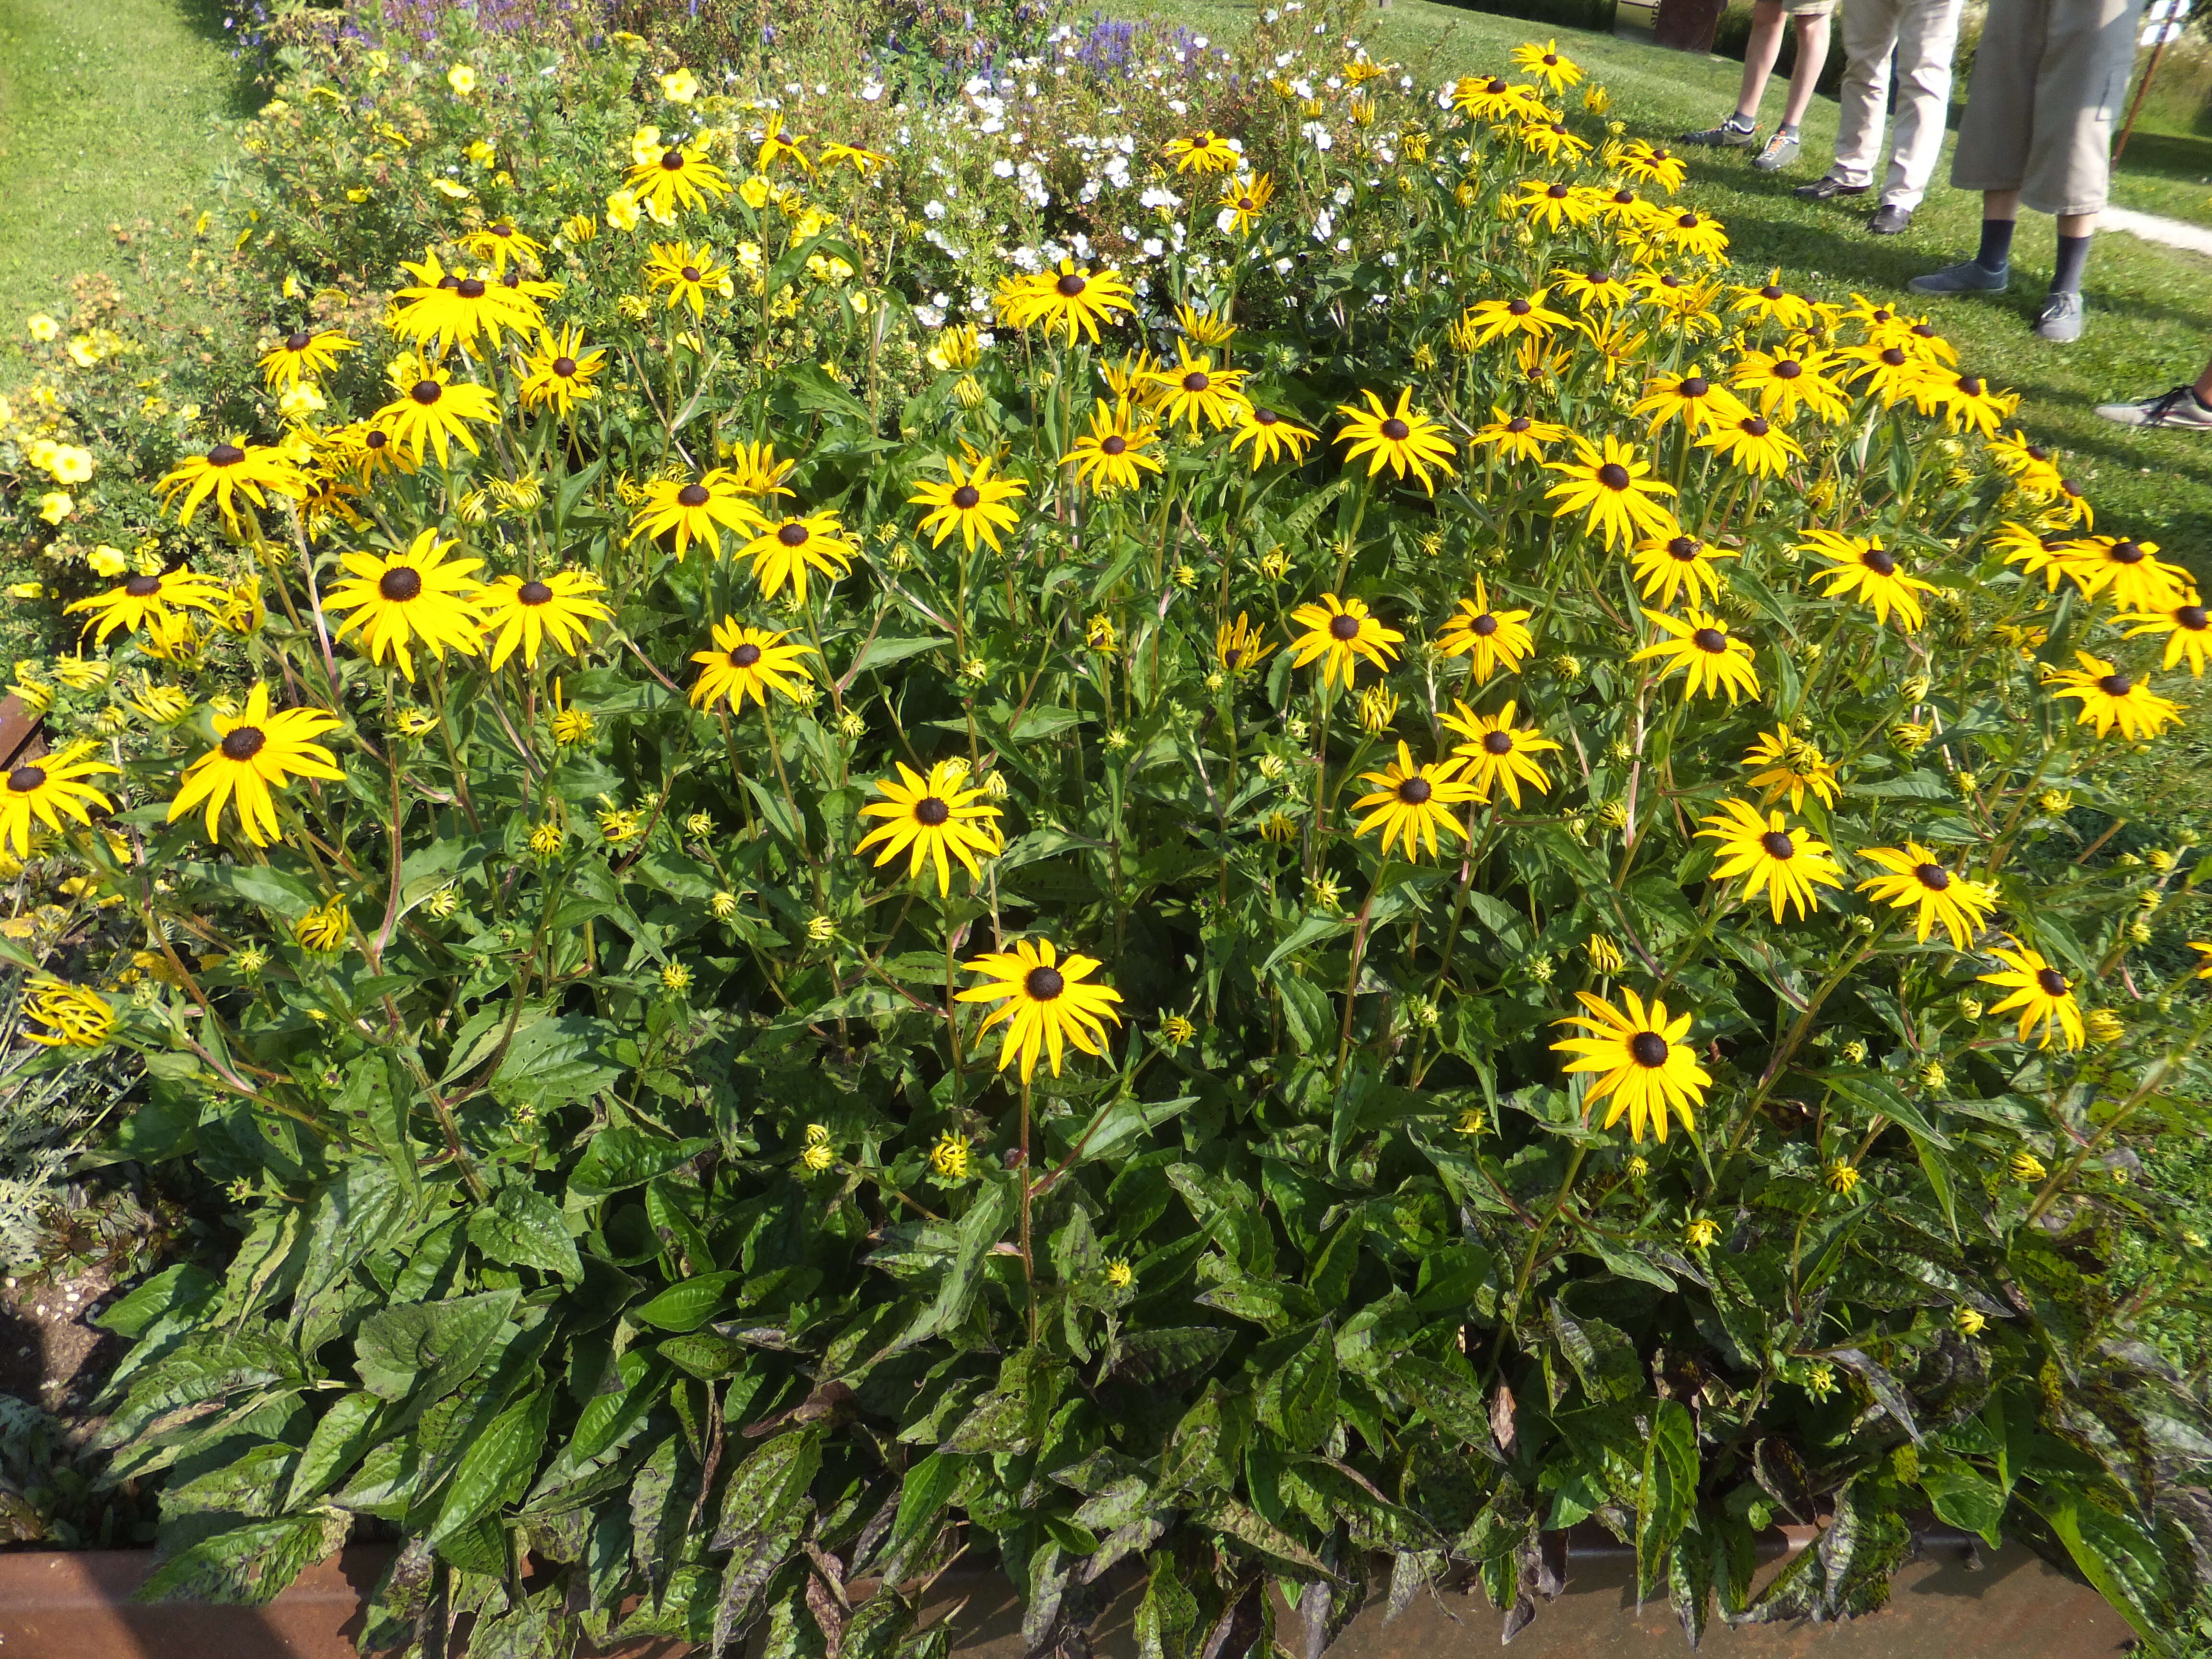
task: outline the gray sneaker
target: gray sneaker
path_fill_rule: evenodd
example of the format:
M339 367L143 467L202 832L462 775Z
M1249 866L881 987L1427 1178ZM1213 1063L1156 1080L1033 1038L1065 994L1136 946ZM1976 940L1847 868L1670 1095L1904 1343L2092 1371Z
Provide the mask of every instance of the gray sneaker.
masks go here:
M2100 416L2123 425L2166 428L2194 430L2212 430L2212 410L2197 398L2191 386L2184 385L2158 396L2136 403L2099 404L2095 411Z
M1975 260L1970 259L1910 280L1906 286L1913 292L1929 295L1950 295L2002 292L2008 284L2008 269L1992 273Z
M1756 126L1742 129L1726 120L1714 127L1680 135L1677 142L1687 145L1731 148L1747 148L1753 143L1757 130Z
M1796 160L1802 149L1799 136L1778 131L1770 138L1751 164L1756 169L1771 172L1784 169Z
M2080 339L2084 329L2084 309L2079 292L2051 292L2047 297L2034 331L2041 338L2053 343L2069 343Z

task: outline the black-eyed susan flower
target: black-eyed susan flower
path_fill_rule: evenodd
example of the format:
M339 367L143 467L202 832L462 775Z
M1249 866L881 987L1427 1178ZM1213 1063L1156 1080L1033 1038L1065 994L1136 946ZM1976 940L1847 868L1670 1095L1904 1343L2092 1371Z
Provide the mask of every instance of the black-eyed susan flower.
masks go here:
M562 417L569 414L574 403L597 396L592 383L605 368L605 349L586 347L580 327L568 324L557 331L541 333L537 351L525 355L519 392L525 410L549 407Z
M387 327L404 338L415 341L434 357L452 348L473 354L480 335L495 349L506 331L526 334L544 327L543 314L534 296L500 283L492 273L445 270L434 252L427 252L422 262L400 262L416 281L395 291Z
M1157 428L1143 419L1127 397L1118 398L1110 411L1103 401L1092 405L1089 430L1079 435L1060 461L1075 465L1078 481L1091 488L1105 490L1136 488L1144 471L1162 472L1163 464L1152 451L1158 438Z
M2177 603L2145 613L2122 616L2118 621L2128 627L2127 638L2165 636L2166 643L2161 667L2171 670L2185 659L2193 677L2203 678L2208 654L2212 654L2212 615L2197 592L2189 591Z
M1583 312L1611 312L1628 303L1633 295L1629 285L1611 270L1583 270L1563 269L1553 271L1553 284L1565 298L1572 300Z
M1615 164L1622 174L1640 182L1657 186L1670 194L1679 190L1686 178L1686 163L1680 157L1640 139L1622 145Z
M1631 564L1644 597L1671 608L1680 597L1693 605L1718 598L1722 576L1715 561L1738 556L1738 550L1719 546L1681 532L1669 536L1649 538L1636 544Z
M351 933L352 920L349 909L342 896L333 896L322 905L310 909L295 921L291 927L295 940L307 951L321 954L331 954L343 950Z
M1525 415L1510 415L1502 408L1492 405L1492 421L1478 429L1468 442L1471 453L1487 447L1500 459L1542 461L1546 445L1564 441L1570 434L1567 428L1559 423L1540 421Z
M1921 381L1929 369L1926 361L1899 346L1881 346L1871 343L1842 349L1838 356L1854 366L1854 378L1860 392L1878 397L1885 409L1917 397Z
M1861 538L1832 531L1805 531L1802 549L1830 562L1830 568L1817 574L1829 583L1824 598L1856 598L1873 608L1877 623L1887 624L1893 610L1901 631L1914 632L1921 627L1925 617L1918 593L1936 592L1935 585L1905 573L1895 555L1875 537Z
M2039 1048L2050 1048L2056 1027L2068 1049L2079 1049L2086 1040L2082 1015L2069 981L2040 954L2014 939L2010 949L1993 946L1990 953L2006 964L2006 971L1978 976L1979 981L2006 988L2012 994L1987 1010L1992 1018L2018 1012L2017 1039L2025 1043L2031 1031L2040 1027Z
M2045 680L2057 697L2077 700L2081 704L2079 724L2094 726L2097 738L2103 738L2117 726L2125 740L2151 738L2182 718L2179 704L2153 692L2148 682L2124 674L2114 663L2077 650L2078 669L2053 671Z
M971 1143L965 1134L945 1129L940 1132L939 1139L929 1152L928 1161L933 1173L941 1182L956 1183L966 1181L971 1173Z
M1670 637L1634 653L1632 661L1656 660L1665 663L1662 680L1680 672L1686 675L1685 697L1726 693L1733 707L1744 696L1757 697L1759 689L1752 649L1747 642L1729 634L1726 620L1693 607L1686 618L1646 609L1642 614Z
M419 465L428 447L434 447L441 467L448 465L449 442L457 441L472 455L481 453L469 423L495 422L498 408L492 392L477 384L453 381L449 369L424 357L412 356L393 364L389 379L398 396L374 416L374 423L389 434L394 446Z
M1914 389L1915 404L1924 416L1942 415L1948 427L1954 432L1972 429L1986 439L1994 435L1999 422L2011 416L2020 403L2017 395L1996 392L1982 377L1961 373L1945 366L1929 362Z
M1103 1055L1107 1036L1104 1022L1121 1023L1113 1006L1122 1000L1119 994L1104 985L1088 982L1102 965L1097 959L1073 952L1061 956L1051 939L1018 940L1012 950L985 953L963 965L963 970L982 975L987 981L956 994L957 1002L1000 1004L983 1021L978 1035L1006 1022L998 1067L1002 1071L1018 1058L1023 1083L1029 1083L1041 1049L1048 1054L1054 1076L1059 1076L1064 1048L1070 1044L1087 1054Z
M33 978L26 988L22 1007L27 1022L18 1032L25 1040L41 1046L96 1048L107 1042L116 1021L112 1006L96 992L42 975Z
M1221 349L1229 346L1238 331L1237 325L1225 316L1199 310L1187 304L1176 306L1176 317L1178 329L1195 344L1212 349Z
M586 571L560 570L543 577L507 574L498 578L475 598L482 614L483 635L489 643L489 666L496 671L520 647L526 665L534 667L544 646L549 640L556 650L572 656L589 637L589 623L611 618L612 612L595 595L605 590L603 582Z
M357 348L358 343L335 329L302 329L288 335L258 362L269 389L298 387L303 381L315 381L335 365L343 355Z
M743 552L752 560L752 573L765 598L772 599L787 581L799 602L805 602L810 568L833 579L846 573L857 554L836 513L825 512L791 516L767 522Z
M1351 690L1358 660L1364 658L1387 673L1405 635L1383 624L1358 597L1341 600L1335 593L1324 593L1318 601L1300 605L1291 613L1290 622L1299 630L1291 641L1293 666L1303 668L1320 660L1324 687L1334 682Z
M1994 910L2000 897L1996 887L1960 876L1948 869L1930 849L1910 839L1900 848L1865 848L1859 854L1885 872L1859 884L1856 890L1866 892L1898 910L1915 909L1916 942L1925 943L1935 926L1942 926L1956 950L1966 951Z
M1528 295L1482 300L1468 307L1464 314L1474 346L1486 346L1503 338L1547 339L1555 331L1572 326L1571 319L1547 307L1549 291L1540 288Z
M1540 46L1529 42L1516 47L1510 55L1514 66L1544 84L1557 96L1581 82L1583 71L1559 51L1555 39Z
M357 491L366 489L381 477L413 472L416 464L394 443L391 433L371 420L349 423L321 434L319 456L325 472L343 478Z
M1243 161L1242 146L1209 129L1188 137L1179 136L1170 139L1163 145L1163 155L1175 162L1177 173L1193 170L1202 174L1234 172Z
M1591 142L1575 134L1561 121L1532 123L1522 129L1518 137L1522 149L1530 155L1540 156L1549 162L1577 165L1595 148Z
M1742 898L1747 902L1765 891L1769 896L1773 921L1781 922L1786 908L1794 908L1802 918L1817 908L1816 886L1841 887L1841 872L1829 854L1832 849L1802 827L1792 830L1779 809L1764 815L1745 800L1731 798L1720 801L1718 813L1699 819L1707 827L1697 832L1698 838L1714 839L1718 844L1715 879L1743 878Z
M133 574L108 592L70 603L64 609L66 613L90 611L83 630L95 630L94 644L104 644L110 634L118 629L135 634L155 621L168 621L185 609L198 610L211 616L222 614L228 600L228 590L220 583L182 568L167 573Z
M1679 252L1716 263L1723 260L1729 240L1717 219L1686 209L1657 222L1659 237L1668 247Z
M1251 672L1279 647L1266 640L1261 629L1250 623L1248 614L1241 611L1233 623L1225 623L1218 627L1216 639L1216 658L1223 670L1234 676Z
M1554 517L1583 513L1585 532L1600 536L1607 549L1649 537L1672 537L1678 528L1672 514L1657 498L1675 494L1674 487L1651 476L1650 464L1638 460L1632 447L1607 434L1601 448L1576 435L1577 460L1547 462L1547 469L1562 473L1564 481L1547 491L1547 499L1555 501Z
M702 318L709 295L728 300L734 291L731 269L716 262L712 246L703 245L696 249L685 241L653 245L643 271L649 289L667 289L666 302L671 309L688 304L696 318Z
M1345 461L1348 465L1364 455L1370 457L1369 477L1376 477L1387 464L1401 480L1410 470L1427 493L1434 495L1434 484L1428 470L1432 466L1448 478L1456 475L1451 459L1455 447L1439 423L1411 404L1411 389L1401 389L1395 407L1387 407L1374 391L1362 391L1368 407L1340 404L1337 411L1347 418L1336 441L1347 446Z
M1367 815L1358 821L1358 835L1381 831L1380 853L1387 859L1395 843L1400 845L1406 860L1415 860L1424 845L1431 857L1437 855L1438 827L1465 842L1468 835L1452 810L1478 799L1477 790L1457 779L1461 763L1452 760L1417 766L1412 760L1408 745L1401 740L1395 758L1381 771L1362 773L1362 781L1375 787L1371 792L1353 802L1353 811Z
M2193 969L2194 976L2200 979L2212 980L2212 943L2198 941L2188 941L2186 948L2197 953L2198 959Z
M1474 789L1476 800L1487 804L1494 789L1502 787L1516 811L1522 804L1521 786L1525 783L1540 795L1549 793L1550 779L1534 757L1541 752L1559 750L1561 744L1543 736L1540 728L1516 726L1517 704L1510 701L1493 715L1478 714L1463 702L1455 702L1456 713L1441 715L1442 725L1464 739L1452 751L1463 763L1459 780Z
M1552 235L1589 222L1599 213L1598 203L1591 191L1562 182L1532 179L1522 182L1506 203L1510 209L1525 216L1533 226L1540 226Z
M1058 268L1032 276L1010 278L1001 283L996 301L999 315L1008 325L1024 330L1038 326L1048 337L1058 334L1072 347L1079 331L1094 344L1099 343L1099 325L1112 322L1116 313L1134 313L1134 294L1117 270L1079 266L1072 258L1063 258Z
M1299 461L1318 434L1273 409L1244 401L1238 405L1229 447L1231 452L1248 442L1251 445L1250 459L1254 471L1270 462L1280 459Z
M1256 175L1234 177L1225 181L1217 199L1221 213L1228 217L1229 227L1240 235L1249 235L1272 200L1273 187L1270 175L1263 173Z
M879 844L883 849L874 862L878 868L903 854L908 855L908 878L919 878L933 861L942 896L950 894L949 853L966 868L974 881L982 879L977 856L994 857L1005 845L997 824L1001 810L991 803L988 788L969 786L969 770L964 761L935 763L926 778L902 763L896 763L899 778L878 780L872 787L884 799L860 807L860 817L884 819L854 847L857 854Z
M234 434L212 446L204 455L185 457L156 484L165 510L177 505L179 526L189 526L200 505L211 498L228 525L236 530L241 501L265 510L271 496L297 498L307 493L307 481L285 448L247 444L241 434Z
M0 848L11 849L17 860L32 857L34 820L51 830L60 830L64 817L80 824L90 823L89 810L112 811L112 804L104 793L83 781L93 775L118 771L118 767L92 757L96 745L91 740L79 740L48 754L21 761L0 780Z
M803 170L811 172L814 163L805 153L803 145L811 140L811 135L785 136L783 118L781 113L770 112L765 121L761 142L757 149L754 163L755 173L764 177L779 163L787 160L793 161Z
M750 538L766 522L739 489L738 477L728 469L717 467L693 480L659 479L645 486L644 501L632 519L629 541L672 533L674 554L680 563L691 541L702 541L714 559L722 557L720 531L725 528Z
M916 493L908 497L909 503L930 507L921 521L920 529L932 533L932 545L936 547L957 531L970 552L981 537L994 551L1000 550L1000 532L1012 530L1020 521L1018 503L1027 491L1022 479L992 477L993 456L974 457L965 469L958 459L948 456L943 461L948 475L946 482L917 481Z
M388 651L410 683L415 678L411 648L417 641L441 663L448 648L465 656L477 654L481 648L480 586L471 574L483 564L479 559L448 559L458 543L440 539L434 529L420 532L406 550L385 555L358 551L342 555L341 564L350 574L322 596L326 611L354 611L337 632L340 640L356 632L374 662L381 664Z
M1744 419L1750 410L1729 389L1706 377L1698 365L1693 364L1679 373L1662 373L1649 381L1632 412L1649 417L1654 434L1671 421L1678 421L1693 434L1710 431Z
M1811 326L1815 316L1808 300L1780 286L1781 271L1778 267L1772 270L1765 283L1757 287L1733 286L1731 312L1760 323L1787 330L1799 330Z
M2158 559L2159 544L2106 536L2087 536L2068 543L2057 553L2058 559L2090 599L2106 599L2124 611L2160 611L2179 603L2192 584L2186 569Z
M1836 772L1811 737L1797 732L1786 724L1760 734L1744 756L1741 765L1754 771L1747 785L1762 791L1759 806L1769 807L1786 793L1791 811L1800 811L1805 793L1811 793L1825 805L1833 805L1840 791Z
M866 177L888 163L890 158L887 154L841 142L824 142L817 155L818 163L825 172L841 164Z
M1689 1012L1674 1017L1657 997L1646 1005L1634 990L1622 987L1620 1007L1589 992L1576 993L1586 1013L1556 1021L1559 1026L1579 1027L1592 1035L1566 1038L1551 1044L1553 1050L1575 1057L1563 1068L1569 1073L1601 1073L1585 1095L1584 1112L1608 1096L1613 1101L1602 1125L1608 1129L1626 1114L1633 1141L1642 1142L1648 1121L1656 1139L1663 1144L1668 1138L1670 1118L1678 1117L1686 1131L1695 1131L1695 1115L1712 1080L1685 1040L1693 1019Z
M298 708L271 711L266 682L256 682L242 710L234 715L215 714L212 722L219 742L185 769L179 794L167 813L171 823L204 807L207 837L216 841L220 815L225 804L233 802L241 831L257 846L265 846L281 835L272 792L298 777L343 781L332 751L313 740L341 724L337 717L320 708Z
M1739 469L1758 477L1780 477L1792 459L1804 459L1804 450L1785 430L1763 416L1747 412L1742 416L1718 423L1697 441L1699 447L1714 450Z
M1769 350L1748 349L1729 372L1733 386L1757 397L1759 413L1773 420L1790 421L1803 408L1825 422L1840 422L1849 413L1849 401L1829 374L1830 358L1818 348L1805 343L1789 343Z
M509 221L502 219L473 231L461 240L460 246L475 258L491 261L495 275L503 275L512 264L520 264L535 269L541 264L545 246L520 230Z
M1513 83L1499 76L1469 76L1455 82L1450 94L1453 108L1484 121L1539 118L1546 108L1535 88L1525 83Z
M710 198L722 198L733 189L723 170L694 153L686 153L679 145L633 144L634 165L626 171L625 181L629 195L659 222L668 223L678 211L708 205Z
M1474 598L1462 600L1440 632L1437 646L1448 657L1468 655L1474 684L1484 684L1501 669L1516 673L1533 650L1533 637L1526 623L1534 612L1528 610L1494 610L1484 580L1477 578Z
M1155 372L1152 377L1157 391L1155 407L1170 426L1179 420L1186 420L1191 430L1196 432L1201 417L1216 430L1235 426L1243 410L1252 406L1240 388L1247 371L1215 367L1210 352L1193 356L1188 340L1176 340L1178 361Z

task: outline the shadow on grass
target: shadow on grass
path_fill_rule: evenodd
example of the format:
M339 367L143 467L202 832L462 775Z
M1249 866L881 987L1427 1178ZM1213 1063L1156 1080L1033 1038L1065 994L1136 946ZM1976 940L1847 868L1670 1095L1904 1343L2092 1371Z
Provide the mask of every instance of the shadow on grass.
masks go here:
M226 119L242 119L254 115L265 100L266 88L260 84L256 55L240 50L236 25L246 6L246 0L175 0L178 15L191 32L222 50L229 67L222 81L221 103L217 112Z

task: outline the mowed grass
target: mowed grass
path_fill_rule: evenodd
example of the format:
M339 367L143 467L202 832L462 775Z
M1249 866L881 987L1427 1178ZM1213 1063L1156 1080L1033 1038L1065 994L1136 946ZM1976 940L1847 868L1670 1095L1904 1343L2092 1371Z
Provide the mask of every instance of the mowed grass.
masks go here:
M2099 237L2086 283L2089 328L2079 343L2053 347L2030 331L2051 275L2054 230L2049 217L2026 214L2017 236L2011 292L1994 298L1923 301L1905 294L1909 277L1973 253L1978 243L1980 198L1948 187L1949 143L1929 195L1905 235L1880 240L1864 234L1871 198L1820 204L1797 200L1791 191L1824 172L1835 139L1838 105L1820 97L1807 116L1803 157L1778 176L1753 171L1747 152L1692 151L1684 198L1723 218L1741 277L1781 268L1784 282L1817 297L1842 300L1856 292L1910 301L1956 343L1964 363L2023 396L2020 420L2034 437L2067 451L2070 471L2090 494L2099 520L2152 541L2212 578L2212 434L2132 431L2099 419L2096 403L2148 395L2195 377L2212 352L2212 261L2115 234ZM1428 92L1449 76L1503 68L1514 45L1549 37L1611 92L1631 134L1664 143L1685 130L1710 126L1734 108L1741 69L1736 62L1413 0L1371 14L1366 42L1374 55L1402 63ZM2179 133L2137 131L2114 198L2138 210L2199 216L2212 189L2212 141ZM1244 30L1258 8L1242 0L1109 0L1116 15L1146 16L1226 40ZM1769 125L1779 118L1784 88L1775 82L1761 113Z
M125 285L161 280L166 244L143 228L173 226L180 209L210 201L212 171L224 154L222 125L251 109L251 89L223 48L222 15L211 0L0 0L0 337L20 340L24 315L40 309L66 316L71 276L102 270Z

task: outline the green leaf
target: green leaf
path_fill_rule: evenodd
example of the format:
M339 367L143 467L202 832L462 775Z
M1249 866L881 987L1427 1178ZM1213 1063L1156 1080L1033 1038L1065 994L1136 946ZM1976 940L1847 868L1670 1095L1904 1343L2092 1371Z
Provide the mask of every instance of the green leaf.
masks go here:
M543 1452L550 1416L550 1394L538 1389L501 1412L484 1431L469 1444L454 1474L428 1540L435 1547L519 1498L528 1486Z
M1303 1575L1335 1580L1340 1577L1298 1540L1240 1503L1228 1499L1216 1504L1192 1516L1194 1523L1220 1533L1278 1568L1289 1567Z
M570 1176L568 1188L572 1200L593 1200L635 1186L676 1170L708 1149L714 1142L703 1138L674 1140L635 1128L609 1127L593 1135Z
M657 1353L691 1376L710 1382L719 1380L737 1370L745 1352L738 1342L711 1332L696 1332L669 1338L658 1345Z
M1330 1323L1326 1319L1264 1346L1255 1357L1262 1380L1255 1401L1258 1419L1276 1432L1291 1450L1313 1451L1321 1446L1335 1424L1340 1381Z
M371 1441L383 1402L367 1392L349 1392L337 1398L317 1421L293 1471L283 1500L283 1507L295 1510L319 1496L362 1456Z
M533 1187L517 1182L500 1188L491 1206L479 1206L470 1214L467 1231L470 1242L491 1261L503 1265L531 1267L574 1283L583 1277L582 1262L574 1241L563 1221L561 1208Z
M160 1566L132 1595L132 1601L145 1602L184 1600L229 1604L264 1605L287 1587L309 1565L331 1553L343 1544L352 1517L337 1510L319 1510L304 1516L258 1522L214 1534L185 1549Z
M1438 1430L1449 1438L1486 1455L1495 1455L1495 1444L1480 1392L1474 1381L1436 1362L1413 1354L1401 1354L1389 1364L1389 1382L1407 1395Z
M2130 1522L2098 1505L2085 1494L2054 1484L2032 1502L2064 1545L2080 1570L2144 1640L2155 1648L2170 1632L2170 1607L2165 1565L2155 1540Z
M2006 1492L1995 1482L1986 1478L1961 1459L1924 1450L1920 1458L1920 1485L1928 1494L1937 1516L1949 1524L1979 1535L1995 1549L2000 1542L1999 1527L2006 1505Z
M726 1302L730 1288L743 1277L738 1271L720 1271L683 1280L664 1291L630 1313L633 1321L674 1332L690 1332L706 1322Z
M1686 1525L1693 1507L1699 1473L1694 1422L1686 1407L1676 1401L1661 1401L1653 1413L1637 1500L1636 1538L1639 1598L1655 1594L1666 1568L1668 1553Z
M848 670L842 684L848 684L854 676L865 670L879 670L898 661L925 652L955 645L954 640L946 636L877 637L870 641Z
M356 1363L365 1388L382 1400L412 1399L419 1410L459 1387L489 1356L502 1327L520 1305L520 1291L506 1289L446 1300L386 1309L364 1320L356 1338Z

